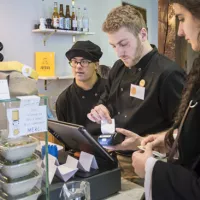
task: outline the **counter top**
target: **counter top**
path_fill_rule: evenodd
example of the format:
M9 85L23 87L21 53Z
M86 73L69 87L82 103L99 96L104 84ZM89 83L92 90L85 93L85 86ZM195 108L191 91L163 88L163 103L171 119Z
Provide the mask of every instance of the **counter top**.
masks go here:
M124 179L122 179L121 182L121 191L120 191L116 194L108 198L105 199L107 200L142 200L143 198L144 192L144 188L132 182L128 181Z

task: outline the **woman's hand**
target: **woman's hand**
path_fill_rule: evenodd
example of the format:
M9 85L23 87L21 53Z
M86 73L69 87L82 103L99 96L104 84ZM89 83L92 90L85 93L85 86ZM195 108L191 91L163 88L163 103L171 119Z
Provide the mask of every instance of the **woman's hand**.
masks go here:
M166 132L163 133L150 135L144 138L141 142L141 146L145 146L150 143L152 145L152 149L157 151L161 153L165 153L167 152L167 148L165 147L165 143L164 141L166 133Z
M132 165L134 168L136 173L139 177L144 178L145 176L145 165L148 158L152 156L152 147L151 143L148 143L145 147L145 151L137 151L133 153L132 158Z

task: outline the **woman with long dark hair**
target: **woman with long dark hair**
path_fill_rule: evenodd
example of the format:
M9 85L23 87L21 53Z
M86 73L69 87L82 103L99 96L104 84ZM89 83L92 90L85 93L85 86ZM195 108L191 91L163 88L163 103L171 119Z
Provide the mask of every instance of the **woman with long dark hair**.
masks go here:
M154 200L195 200L200 199L200 56L194 62L193 66L189 75L185 89L179 109L177 113L173 127L166 134L158 135L151 135L142 141L142 145L146 145L146 150L143 152L135 152L132 157L132 164L137 174L141 177L145 178L145 195L147 200L153 199ZM178 35L184 37L190 43L193 50L199 52L200 50L200 0L171 0L176 15L179 21ZM152 157L152 149L156 149L159 149L168 153L168 162L160 161Z

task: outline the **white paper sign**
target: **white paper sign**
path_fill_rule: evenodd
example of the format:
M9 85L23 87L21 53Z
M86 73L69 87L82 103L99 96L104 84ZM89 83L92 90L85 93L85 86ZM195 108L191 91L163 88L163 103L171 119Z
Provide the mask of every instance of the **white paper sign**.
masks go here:
M60 177L64 182L68 181L78 170L77 166L78 164L78 160L74 158L69 155L68 156L66 162L66 163L57 167L56 175Z
M112 123L110 124L106 121L101 121L101 132L104 134L114 134L115 132L115 119L112 119Z
M54 165L59 166L59 163L56 157L55 157L50 154L48 154L48 159L49 165ZM43 162L43 166L47 165L46 164L46 156L44 156Z
M57 165L59 165L58 160L53 156L49 154L48 155L48 160L49 176L49 184L51 184L57 169ZM45 155L42 163L42 165L46 171L45 165L46 167L46 158ZM46 181L46 173L44 173L43 176L43 180Z
M51 184L55 175L57 168L58 167L54 165L50 165L52 166L49 166L49 175L48 173L49 179L49 184ZM44 169L43 177L42 178L45 183L46 181L46 169Z
M78 164L78 160L69 155L68 156L65 164L70 168L76 169Z
M47 114L46 107L44 104L43 106L31 107L19 108L15 108L7 109L7 117L9 124L9 138L14 137L18 137L24 135L32 134L34 133L43 132L47 131Z
M40 97L35 95L31 95L33 96L18 96L17 98L21 100L20 102L20 106L21 108L26 107L30 107L39 106L40 101Z
M57 167L56 175L60 177L65 183L67 181L77 172L78 168L72 169L74 168L70 168L65 164L61 165Z
M130 92L130 96L133 97L143 100L144 100L145 92L145 87L142 87L137 85L131 84Z
M59 177L65 182L71 178L77 171L78 170L77 166L78 160L70 156L67 157L67 160L65 164L61 165L59 165L59 163L57 159L53 156L49 154L48 156L49 170L49 183L51 184L52 181L55 175L55 174ZM46 161L46 157L44 157L42 167L45 167ZM43 179L45 182L45 178L46 174L44 172L44 176ZM70 163L72 164L69 164Z
M57 166L53 165L49 165L49 172L48 177L49 175L49 184L51 184L55 175L57 168ZM46 181L46 169L45 172L43 175L43 180Z
M1 87L0 92L0 100L3 99L10 99L10 95L9 91L8 84L7 80L0 80L0 89Z
M84 171L85 171L89 172L91 168L96 169L98 169L98 166L95 158L94 155L88 154L90 153L82 152L81 152L79 161L78 166L78 168Z

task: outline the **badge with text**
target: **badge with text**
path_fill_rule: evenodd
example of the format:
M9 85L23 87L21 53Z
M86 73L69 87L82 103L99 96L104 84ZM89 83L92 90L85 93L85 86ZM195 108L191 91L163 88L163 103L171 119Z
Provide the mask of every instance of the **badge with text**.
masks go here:
M131 84L130 91L130 96L133 97L143 100L144 100L145 92L145 87L142 87L137 85Z

